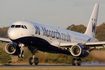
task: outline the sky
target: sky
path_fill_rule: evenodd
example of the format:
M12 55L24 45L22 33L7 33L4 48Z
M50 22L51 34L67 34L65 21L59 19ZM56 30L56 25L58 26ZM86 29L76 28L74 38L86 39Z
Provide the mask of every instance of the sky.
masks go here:
M71 25L73 24L77 25L82 24L86 26L87 26L88 23L94 6L96 2L97 3L100 4L99 11L98 20L97 24L99 25L103 23L104 21L105 23L105 0L0 0L0 27L4 27L11 26L12 23L19 20L27 20L36 22L49 25L62 28L66 28Z

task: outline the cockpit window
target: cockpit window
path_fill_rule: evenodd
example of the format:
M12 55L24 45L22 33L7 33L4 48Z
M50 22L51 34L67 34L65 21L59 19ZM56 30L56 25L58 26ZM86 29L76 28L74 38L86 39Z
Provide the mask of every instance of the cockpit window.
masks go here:
M26 29L28 28L24 25L12 25L11 28L21 28Z
M27 28L24 24L25 29L27 29Z
M20 28L22 26L20 25L16 25L15 28Z
M16 25L12 25L11 28L14 28L15 26Z
M23 28L24 28L23 24L22 27Z

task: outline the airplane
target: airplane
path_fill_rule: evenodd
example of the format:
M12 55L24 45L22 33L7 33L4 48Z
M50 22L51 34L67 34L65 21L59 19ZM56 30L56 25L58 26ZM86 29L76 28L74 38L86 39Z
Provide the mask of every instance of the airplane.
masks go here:
M77 65L80 66L82 61L81 62L81 58L87 57L91 51L95 49L97 47L102 46L104 49L105 41L99 42L95 37L97 21L99 6L100 5L96 3L95 5L91 16L86 30L84 34L68 30L51 26L43 24L30 21L26 20L20 20L13 23L9 28L7 33L9 38L6 38L0 37L0 41L5 42L7 42L5 49L6 53L10 54L11 55L16 55L20 58L21 56L23 59L24 55L24 47L28 47L28 48L31 52L33 56L29 58L29 63L31 66L34 62L35 65L38 65L39 61L37 57L35 57L35 54L37 50L44 51L42 52L57 53L61 53L69 55L76 57L72 59L72 64L73 66Z

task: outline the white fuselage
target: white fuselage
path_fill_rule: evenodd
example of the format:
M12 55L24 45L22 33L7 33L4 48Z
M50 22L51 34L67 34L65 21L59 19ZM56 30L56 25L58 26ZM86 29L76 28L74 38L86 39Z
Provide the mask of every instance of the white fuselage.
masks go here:
M22 20L23 21L18 21L13 23L13 25L12 23L13 27L11 26L8 31L8 35L11 40L15 40L19 38L25 37L29 37L29 36L33 37L37 37L45 40L50 44L56 46L58 45L54 44L56 45L52 44L54 41L64 42L73 43L75 42L76 43L80 43L90 41L94 41L97 39L93 38L92 38L88 36L81 33L79 33L72 31L59 28L50 26L48 25L46 25L34 22ZM22 26L26 26L28 28L23 27L22 29ZM18 25L17 27L15 26Z

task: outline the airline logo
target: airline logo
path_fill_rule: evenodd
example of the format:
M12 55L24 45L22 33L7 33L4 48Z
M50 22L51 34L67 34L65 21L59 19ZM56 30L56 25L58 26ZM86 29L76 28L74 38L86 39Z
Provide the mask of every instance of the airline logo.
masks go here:
M96 27L95 23L93 23L92 26L92 32L95 33L96 29L95 31Z
M94 20L93 19L92 17L92 21L94 21L94 22L92 24L92 32L95 33L96 31L96 21L98 21L94 19Z
M44 27L41 27L41 29L40 28L39 26L36 26L36 25L33 26L35 27L35 34L39 34L40 35L40 31L43 31L43 36L46 36L46 37L52 37L52 38L60 39L60 40L67 41L67 42L71 42L70 36L68 32L66 34L65 33L61 33L57 29L54 32L53 30L49 30ZM42 30L41 29L42 29Z

